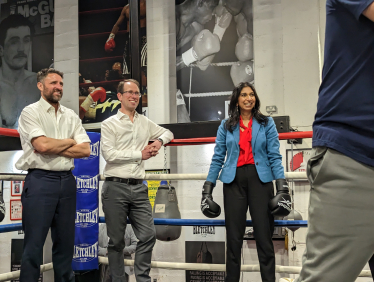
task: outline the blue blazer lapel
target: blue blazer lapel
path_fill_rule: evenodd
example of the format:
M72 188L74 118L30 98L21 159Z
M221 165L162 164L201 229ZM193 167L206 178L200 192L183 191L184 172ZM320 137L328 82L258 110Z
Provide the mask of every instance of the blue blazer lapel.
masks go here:
M255 146L256 141L257 137L260 127L260 125L255 118L253 118L252 129L252 148L256 147Z
M236 143L238 147L239 146L240 134L239 129L239 125L238 123L233 131L234 138L235 140L235 145Z

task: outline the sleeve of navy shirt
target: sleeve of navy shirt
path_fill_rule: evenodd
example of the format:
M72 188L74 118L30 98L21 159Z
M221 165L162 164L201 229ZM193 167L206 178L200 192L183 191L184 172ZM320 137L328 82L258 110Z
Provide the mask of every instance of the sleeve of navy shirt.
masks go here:
M359 20L360 17L365 9L368 8L369 5L374 2L374 0L334 0L338 3L342 5L350 11L351 11L357 20Z

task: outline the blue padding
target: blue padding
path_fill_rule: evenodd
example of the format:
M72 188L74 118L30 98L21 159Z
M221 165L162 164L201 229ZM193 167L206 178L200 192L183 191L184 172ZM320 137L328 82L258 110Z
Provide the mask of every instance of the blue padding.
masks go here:
M166 225L187 226L225 226L225 220L221 220L199 219L166 219L156 218L158 219L154 219L154 224L157 225ZM305 220L275 220L275 226L288 227L307 227L307 221ZM100 216L99 221L101 223L105 223L105 218ZM251 220L247 220L247 226L252 226L252 222Z
M10 232L15 231L22 230L22 223L15 223L17 224L12 224L0 225L0 233Z
M155 225L165 225L188 226L224 226L226 221L222 220L197 219L154 219ZM275 227L307 227L308 221L306 220L296 220L292 221L286 220L275 220ZM16 224L0 225L0 233L10 232L15 231L22 230L22 226L21 222ZM101 223L105 223L105 218L100 216L99 221ZM252 226L252 221L247 219L247 226Z

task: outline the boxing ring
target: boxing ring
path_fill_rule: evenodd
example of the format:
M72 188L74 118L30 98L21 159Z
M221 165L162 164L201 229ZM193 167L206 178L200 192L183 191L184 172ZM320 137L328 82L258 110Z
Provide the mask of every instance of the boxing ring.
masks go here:
M225 264L187 263L152 261L151 267L156 268L174 270L218 271L225 271ZM176 219L154 218L154 225L195 226L225 226L225 220L213 219ZM199 174L147 174L144 180L206 180L207 174L201 173ZM198 145L211 144L215 142L215 137L210 137L206 138L175 139L165 146L177 146ZM275 220L274 227L307 227L308 223L306 220ZM284 140L304 138L312 138L312 131L307 132L279 133L279 140ZM297 274L301 271L301 267L276 265L276 273L293 274ZM10 232L22 230L22 223L16 223L14 224L6 224L0 225L0 233ZM24 180L26 174L7 174L1 173L0 180L8 181L19 180ZM286 178L290 180L299 179L307 179L306 172L285 172ZM20 271L16 271L0 274L0 281L7 281L11 279L17 279L20 275ZM12 137L19 137L18 131L11 129L0 128L0 135ZM260 272L260 265L241 265L241 272ZM48 263L40 266L41 272L49 271L53 269L53 263ZM363 270L358 277L371 277L371 272L368 270ZM108 258L104 257L99 257L99 264L108 265ZM124 260L124 264L130 266L134 266L134 260ZM252 226L252 221L247 219L246 226ZM100 217L98 222L104 223L106 218ZM100 175L100 181L104 181L104 177Z

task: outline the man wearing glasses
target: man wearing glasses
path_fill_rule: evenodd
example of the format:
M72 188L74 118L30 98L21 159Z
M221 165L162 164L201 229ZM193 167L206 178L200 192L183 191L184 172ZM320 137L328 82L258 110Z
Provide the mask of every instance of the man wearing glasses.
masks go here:
M145 172L143 160L146 160L157 155L160 148L174 138L173 134L168 130L159 126L144 116L137 113L136 110L141 96L138 82L132 79L128 79L119 83L117 94L121 107L116 114L103 121L101 125L101 150L106 163L104 170L105 181L102 188L102 202L107 228L107 234L110 239L108 245L108 257L112 281L121 282L126 281L123 259L123 250L125 246L124 236L128 216L131 221L134 232L139 241L136 248L134 269L137 282L151 282L149 275L152 251L156 239L151 206L148 196L148 188L143 183ZM152 144L148 145L149 140L155 140Z

